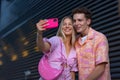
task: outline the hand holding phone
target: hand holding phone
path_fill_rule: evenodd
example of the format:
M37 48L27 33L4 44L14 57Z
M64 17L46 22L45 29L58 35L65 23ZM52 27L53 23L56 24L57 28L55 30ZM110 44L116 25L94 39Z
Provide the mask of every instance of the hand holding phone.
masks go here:
M44 27L47 29L57 28L58 26L58 18L51 18L49 19L45 19L47 20L46 24L48 25Z

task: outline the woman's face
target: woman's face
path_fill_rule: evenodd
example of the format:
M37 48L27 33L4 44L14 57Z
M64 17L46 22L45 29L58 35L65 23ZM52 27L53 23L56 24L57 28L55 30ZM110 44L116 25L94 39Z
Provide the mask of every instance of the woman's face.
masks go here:
M62 29L63 33L67 36L71 36L72 35L73 27L72 20L68 18L66 18L66 20L65 18L63 22Z

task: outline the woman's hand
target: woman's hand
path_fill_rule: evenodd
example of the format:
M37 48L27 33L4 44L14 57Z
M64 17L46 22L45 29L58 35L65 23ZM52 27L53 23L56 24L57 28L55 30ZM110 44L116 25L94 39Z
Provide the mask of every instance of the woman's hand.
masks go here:
M37 23L36 24L36 28L37 26L38 33L40 33L46 30L45 26L47 26L46 22L48 21L45 20L41 20Z

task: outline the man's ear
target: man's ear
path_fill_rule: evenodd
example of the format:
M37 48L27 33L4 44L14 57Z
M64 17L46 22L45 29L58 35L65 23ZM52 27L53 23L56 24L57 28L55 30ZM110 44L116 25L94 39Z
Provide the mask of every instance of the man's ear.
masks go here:
M89 27L91 23L91 19L87 19L87 24Z

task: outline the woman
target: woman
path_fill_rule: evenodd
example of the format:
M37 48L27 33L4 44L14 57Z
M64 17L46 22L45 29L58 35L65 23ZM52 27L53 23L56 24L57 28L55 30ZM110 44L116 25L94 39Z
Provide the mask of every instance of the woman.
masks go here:
M42 32L46 30L46 29L43 27L47 25L45 23L47 22L44 20L40 20L36 25L38 30L37 35L37 45L44 54L47 54L49 58L50 65L55 68L59 69L62 67L60 66L64 67L64 70L57 80L75 80L75 71L77 71L77 65L76 52L74 48L75 36L75 32L73 27L72 18L67 16L63 18L60 25L56 36L52 37L49 39L44 38L43 40L42 33ZM56 59L58 59L62 57L61 54L62 53L65 59L66 60L61 61L56 61ZM64 61L65 64L62 65L63 61ZM48 53L53 52L50 54Z

